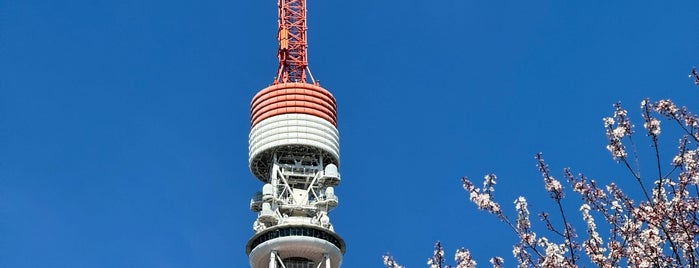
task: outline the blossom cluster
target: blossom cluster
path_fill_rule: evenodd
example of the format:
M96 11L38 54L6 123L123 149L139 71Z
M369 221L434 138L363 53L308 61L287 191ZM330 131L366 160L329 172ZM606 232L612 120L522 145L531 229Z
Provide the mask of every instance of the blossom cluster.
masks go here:
M479 209L487 211L493 214L498 215L498 217L502 216L502 213L500 205L494 201L493 193L495 190L496 178L496 174L489 174L484 177L483 189L478 188L466 177L462 178L462 183L465 190L469 192L469 196L471 201L478 206Z
M611 152L614 159L617 160L622 160L626 158L628 154L624 145L622 139L633 134L633 127L628 116L627 117L628 112L622 108L621 103L616 103L614 106L615 109L613 117L606 117L603 119L607 137L609 142L606 148Z

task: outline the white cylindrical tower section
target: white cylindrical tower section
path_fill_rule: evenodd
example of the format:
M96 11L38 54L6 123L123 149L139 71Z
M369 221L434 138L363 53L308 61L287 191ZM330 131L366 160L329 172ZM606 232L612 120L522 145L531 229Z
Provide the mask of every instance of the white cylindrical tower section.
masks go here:
M319 86L303 83L284 83L268 87L260 91L253 99L251 106L251 124L252 128L249 137L249 165L252 172L257 178L263 181L267 181L269 177L270 167L274 153L287 154L291 153L297 156L307 155L321 160L324 165L331 164L335 165L335 170L339 163L339 135L336 127L337 121L337 112L335 100L330 92Z
M312 155L320 157L325 164L339 164L339 137L337 129L331 124L323 119L312 115L300 114L285 114L275 116L264 120L252 128L249 137L249 161L250 169L257 178L263 181L267 181L269 174L269 166L272 161L273 154L277 152L285 154Z
M316 267L323 262L329 262L332 267L340 267L345 249L345 242L335 233L326 229L307 225L280 225L266 230L253 236L247 244L246 248L249 258L251 267L266 267L270 260L270 252L274 252L278 262L307 260L306 261L314 264L312 267Z

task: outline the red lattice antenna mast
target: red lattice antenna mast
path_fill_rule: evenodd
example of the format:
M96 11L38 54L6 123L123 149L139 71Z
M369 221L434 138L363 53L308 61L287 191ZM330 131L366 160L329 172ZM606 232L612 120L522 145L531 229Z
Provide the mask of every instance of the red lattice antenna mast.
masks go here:
M279 0L279 28L278 35L279 47L278 51L279 65L277 76L273 84L297 82L307 82L306 73L307 71L312 83L316 84L312 76L308 67L307 54L307 41L306 0Z

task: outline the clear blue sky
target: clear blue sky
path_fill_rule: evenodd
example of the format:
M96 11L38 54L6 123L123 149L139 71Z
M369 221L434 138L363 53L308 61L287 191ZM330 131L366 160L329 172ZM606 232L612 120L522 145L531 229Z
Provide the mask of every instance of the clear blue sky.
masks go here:
M638 120L637 106L642 97L669 98L699 110L698 89L687 76L693 65L699 65L699 15L695 1L479 1L449 0L427 1L343 1L309 0L310 65L315 77L339 99L342 183L336 191L341 205L330 216L348 246L344 268L381 267L381 255L389 251L409 267L423 267L435 241L442 239L450 256L457 247L469 247L484 268L492 255L501 255L512 267L511 246L517 240L508 228L469 203L458 179L466 175L479 182L485 173L499 174L498 197L510 213L512 201L519 195L529 196L532 214L551 208L535 166L534 153L542 151L556 173L568 165L604 182L632 180L606 151L601 118L611 113L611 104L620 99ZM0 0L0 267L247 267L244 245L253 233L251 226L255 216L248 208L251 195L263 185L250 174L247 165L249 99L260 89L270 84L276 72L276 0L196 1L124 0L74 1ZM570 193L570 212L579 221L577 198ZM675 150L675 137L668 137L668 149Z

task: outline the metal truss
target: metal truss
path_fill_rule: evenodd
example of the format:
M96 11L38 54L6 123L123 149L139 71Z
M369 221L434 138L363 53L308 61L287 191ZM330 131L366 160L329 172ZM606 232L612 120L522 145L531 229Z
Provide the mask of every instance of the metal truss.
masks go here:
M275 153L268 183L263 186L263 191L256 194L251 201L251 210L259 212L258 217L253 226L256 232L260 232L272 226L288 223L302 223L320 226L333 231L328 212L338 205L338 199L334 192L334 187L341 181L334 165L330 164L331 168L323 168L322 157L309 162L308 156L300 156L295 158L289 155L278 157Z
M305 265L301 266L287 267L284 262L283 260L277 251L273 251L270 253L270 257L269 268L313 268L307 262ZM319 262L317 266L314 267L316 268L320 268L324 267L327 268L331 268L331 260L329 255L327 254L323 254L323 258L321 262Z
M273 84L284 83L299 82L306 83L306 71L315 85L315 81L308 67L307 52L308 45L307 42L306 0L279 0L279 26L278 35L279 47L278 51L279 65L277 76Z

